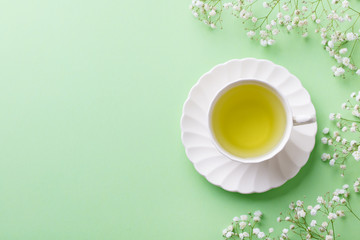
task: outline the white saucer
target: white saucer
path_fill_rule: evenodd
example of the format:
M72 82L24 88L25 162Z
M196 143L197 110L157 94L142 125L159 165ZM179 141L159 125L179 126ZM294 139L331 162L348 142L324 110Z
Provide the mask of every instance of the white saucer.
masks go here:
M315 137L317 130L316 122L311 124L294 127L291 133L290 140L281 152L271 159L261 163L251 164L240 163L229 159L218 151L212 143L208 126L207 115L211 100L215 97L216 93L226 85L241 78L258 79L269 83L279 90L286 98L295 116L300 115L315 115L315 110L308 93L302 86L300 81L286 69L267 60L261 60L250 58L238 60L232 60L216 66L210 71L202 76L192 88L184 105L181 121L182 140L187 156L194 165L195 169L211 183L228 191L244 193L264 192L280 186L297 174L307 161L315 143Z

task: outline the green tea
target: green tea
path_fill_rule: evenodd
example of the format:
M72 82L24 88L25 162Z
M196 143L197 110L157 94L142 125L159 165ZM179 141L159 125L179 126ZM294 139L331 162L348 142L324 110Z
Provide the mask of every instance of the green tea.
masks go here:
M280 142L285 130L286 124L286 113L283 104L276 94L271 90L265 87L255 84L244 84L232 88L219 97L213 108L212 117L212 127L215 137L222 148L233 155L243 158L247 158L256 157L267 153L273 149Z

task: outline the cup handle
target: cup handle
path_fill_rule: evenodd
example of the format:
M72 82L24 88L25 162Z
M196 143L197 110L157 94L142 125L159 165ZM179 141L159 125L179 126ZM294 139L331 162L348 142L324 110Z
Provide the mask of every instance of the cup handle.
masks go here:
M313 116L309 115L300 115L296 116L293 116L293 125L295 126L308 124L316 122L316 117L314 114Z

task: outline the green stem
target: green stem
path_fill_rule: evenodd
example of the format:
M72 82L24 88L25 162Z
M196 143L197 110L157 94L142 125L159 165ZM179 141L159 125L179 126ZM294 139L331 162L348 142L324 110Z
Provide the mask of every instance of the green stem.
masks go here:
M341 117L341 120L352 122L355 122L360 123L360 121L352 120Z
M356 10L351 7L348 8L350 9L359 14L360 14L360 12Z
M353 52L358 41L358 39L356 39L353 45L352 49L350 53L349 58L351 58ZM360 15L359 14L359 16L360 16Z
M269 12L264 18L264 19L260 25L256 28L254 29L256 30L260 28L261 28L264 23L268 18L269 16L276 7L276 6L280 1L281 0L277 0L276 3Z
M336 239L335 234L334 226L333 221L332 219L331 221L332 228L333 234L333 240L335 240Z
M350 207L346 205L347 209L354 215L356 219L360 221L360 218L353 212L351 208L348 208Z

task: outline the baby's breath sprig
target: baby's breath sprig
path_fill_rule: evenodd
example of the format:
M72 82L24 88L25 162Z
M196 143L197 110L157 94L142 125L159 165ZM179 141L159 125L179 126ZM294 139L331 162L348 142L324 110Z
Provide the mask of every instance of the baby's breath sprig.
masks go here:
M350 203L350 195L352 191L359 193L360 177L353 183L353 189L347 184L331 193L329 192L322 196L318 196L315 205L305 205L304 201L298 200L289 204L289 211L285 214L281 214L276 220L280 223L288 224L278 235L274 235L274 228L270 227L268 231L264 232L260 230L257 225L261 220L263 214L260 210L238 217L234 217L232 224L223 230L223 236L226 240L239 239L259 239L272 240L277 239L281 240L290 239L305 239L334 240L341 235L335 230L336 226L335 222L347 215L352 215L360 222L359 216L353 210Z
M360 76L360 66L356 64L354 56L359 54L360 44L359 30L360 20L360 12L351 6L348 0L265 0L263 3L258 0L235 0L231 1L221 0L192 0L190 8L194 16L201 21L212 28L222 27L222 14L224 10L229 10L233 16L242 20L246 24L247 36L252 39L257 41L264 47L275 44L277 35L281 32L291 32L296 31L303 37L308 37L310 23L313 23L315 27L315 33L319 34L321 38L321 43L332 58L338 63L331 68L335 77L345 75L345 70L352 71ZM257 11L260 4L265 11Z
M268 239L266 240L275 239L271 237L271 235L275 229L269 227L268 231L261 231L258 226L264 213L258 210L253 213L249 213L244 215L236 216L233 219L233 223L223 230L222 234L225 239Z
M324 144L330 146L333 153L332 155L328 153L323 153L321 157L322 161L329 161L329 166L339 166L342 172L341 175L344 176L344 172L346 168L346 162L351 159L360 160L360 105L360 90L357 94L356 92L351 93L350 98L345 101L341 106L341 108L349 113L345 116L340 113L329 113L329 119L334 122L337 129L331 133L328 127L324 128L323 131L324 137L320 140ZM351 140L347 140L348 136Z
M322 196L318 196L316 200L316 205L312 206L312 205L305 206L303 201L299 200L295 203L292 202L289 206L290 211L286 215L277 218L277 222L288 222L290 231L295 236L299 236L303 239L319 239L334 240L341 235L335 232L335 221L342 218L346 215L350 214L360 221L358 215L353 210L350 204L350 189L348 184L346 184L341 188L336 190L332 193L329 192ZM288 239L290 235L282 233L283 239ZM355 189L355 181L354 186L354 191Z

